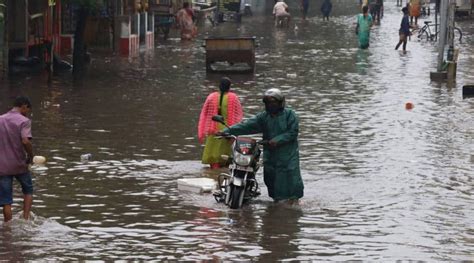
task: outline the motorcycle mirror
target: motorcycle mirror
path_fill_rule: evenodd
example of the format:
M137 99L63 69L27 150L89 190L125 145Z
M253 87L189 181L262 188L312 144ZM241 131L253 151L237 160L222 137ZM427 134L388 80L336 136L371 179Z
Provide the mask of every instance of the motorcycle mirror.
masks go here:
M212 120L220 123L225 124L224 119L224 117L220 115L214 115L213 117L212 115Z
M221 155L221 158L226 161L230 158L229 157L228 155Z

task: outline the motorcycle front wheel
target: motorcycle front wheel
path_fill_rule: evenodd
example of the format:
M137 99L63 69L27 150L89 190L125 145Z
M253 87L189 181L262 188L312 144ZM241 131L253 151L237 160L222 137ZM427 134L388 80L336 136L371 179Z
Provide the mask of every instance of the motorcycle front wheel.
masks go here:
M242 187L233 186L231 199L230 206L231 209L237 209L241 207L243 203L244 192L244 188Z

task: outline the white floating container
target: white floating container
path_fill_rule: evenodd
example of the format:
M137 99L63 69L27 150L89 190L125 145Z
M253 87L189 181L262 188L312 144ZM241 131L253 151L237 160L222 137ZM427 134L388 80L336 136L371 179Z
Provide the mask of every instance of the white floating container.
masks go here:
M196 193L203 193L210 192L214 190L216 186L216 181L210 178L183 178L177 180L178 186L178 190Z
M41 165L45 164L46 160L47 159L43 156L34 156L32 160L33 164L37 165Z

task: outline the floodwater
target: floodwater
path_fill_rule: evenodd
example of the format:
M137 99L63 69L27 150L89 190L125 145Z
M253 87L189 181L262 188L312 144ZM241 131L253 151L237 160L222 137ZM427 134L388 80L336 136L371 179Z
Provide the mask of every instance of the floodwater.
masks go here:
M449 85L430 81L429 74L436 66L436 46L432 43L411 38L406 55L395 49L401 15L394 2L386 2L384 20L372 29L371 46L368 50L358 50L353 25L356 11L337 14L328 22L322 22L314 5L312 17L305 23L296 15L297 29L274 29L271 17L258 15L244 20L241 26L229 22L214 28L200 28L199 40L182 44L178 39L158 42L155 50L135 58L121 58L111 55L95 55L88 78L81 84L73 84L69 75L57 76L49 87L44 76L15 77L1 84L0 107L3 113L8 109L10 99L19 94L28 94L34 103L33 126L35 153L49 158L46 167L33 167L35 191L34 220L29 223L17 218L8 224L0 224L0 261L33 260L112 260L117 259L190 261L229 260L272 262L279 260L291 261L396 260L455 261L474 259L474 99L462 98L462 85L474 82L474 23L470 20L458 22L465 34L458 65L457 82ZM300 118L300 146L302 176L305 184L305 195L299 208L275 204L268 197L260 175L263 195L237 212L215 202L212 196L178 192L176 179L202 176L215 178L219 171L210 171L199 162L202 148L197 141L196 128L200 107L209 93L217 89L219 74L206 74L201 39L207 35L229 36L236 34L258 36L256 75L232 75L234 91L241 97L246 118L262 109L261 94L269 87L280 87L287 96L287 104L296 110ZM15 215L20 216L21 192L15 192ZM92 160L87 163L80 162L80 154L92 153ZM406 102L414 103L414 110L405 110ZM356 6L346 5L344 10L357 10Z

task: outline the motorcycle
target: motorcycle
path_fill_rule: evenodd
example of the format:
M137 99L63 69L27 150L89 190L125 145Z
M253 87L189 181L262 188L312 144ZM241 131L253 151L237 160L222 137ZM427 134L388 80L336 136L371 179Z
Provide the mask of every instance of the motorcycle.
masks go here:
M223 173L218 176L218 189L213 193L217 202L222 202L227 205L232 209L237 209L242 207L243 203L260 195L260 190L257 182L255 176L260 167L260 160L261 150L259 146L266 143L263 141L258 141L252 138L236 136L228 134L224 134L221 136L215 136L218 138L229 139L233 139L232 148L232 156L222 155L221 157L229 162L229 173ZM211 119L228 127L229 127L225 122L223 117L219 115L215 115Z

